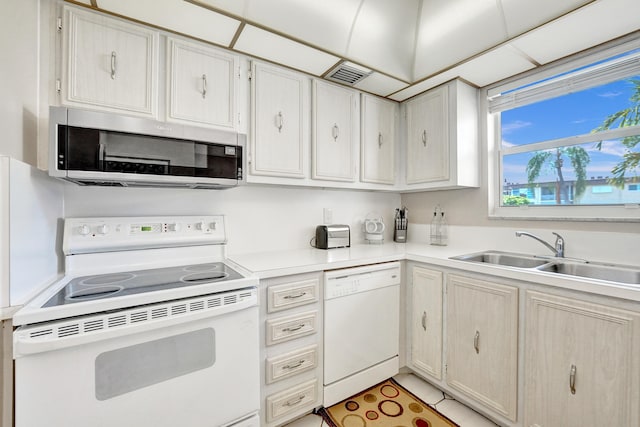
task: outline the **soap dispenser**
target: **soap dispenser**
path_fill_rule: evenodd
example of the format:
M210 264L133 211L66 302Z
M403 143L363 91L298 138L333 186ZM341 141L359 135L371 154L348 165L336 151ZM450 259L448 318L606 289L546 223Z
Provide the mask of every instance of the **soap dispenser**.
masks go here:
M444 246L448 245L448 225L447 221L445 217L445 213L441 212L440 228L440 232L439 245Z
M436 206L433 213L433 216L430 227L430 245L439 245L440 227L441 216L439 214L438 216L439 206Z

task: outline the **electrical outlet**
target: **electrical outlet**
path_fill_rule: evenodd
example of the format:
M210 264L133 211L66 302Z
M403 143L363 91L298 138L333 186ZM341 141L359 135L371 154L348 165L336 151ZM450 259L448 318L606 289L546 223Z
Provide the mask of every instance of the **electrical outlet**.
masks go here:
M326 224L331 224L333 221L333 214L332 209L328 208L323 208L323 223Z

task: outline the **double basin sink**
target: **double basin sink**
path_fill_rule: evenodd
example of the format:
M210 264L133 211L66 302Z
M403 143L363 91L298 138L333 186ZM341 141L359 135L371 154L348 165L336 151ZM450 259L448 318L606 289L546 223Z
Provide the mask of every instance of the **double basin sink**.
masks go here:
M543 272L547 272L580 277L636 285L640 285L640 267L586 261L552 257L544 257L522 254L497 251L485 251L477 253L452 257L451 259L517 268Z

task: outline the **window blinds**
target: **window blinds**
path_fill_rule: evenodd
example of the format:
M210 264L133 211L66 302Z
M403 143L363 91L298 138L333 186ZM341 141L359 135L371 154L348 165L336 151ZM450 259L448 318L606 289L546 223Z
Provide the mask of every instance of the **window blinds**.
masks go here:
M640 50L636 50L624 56L574 71L533 84L525 86L489 97L489 113L495 113L519 107L552 98L598 86L634 76L640 76Z

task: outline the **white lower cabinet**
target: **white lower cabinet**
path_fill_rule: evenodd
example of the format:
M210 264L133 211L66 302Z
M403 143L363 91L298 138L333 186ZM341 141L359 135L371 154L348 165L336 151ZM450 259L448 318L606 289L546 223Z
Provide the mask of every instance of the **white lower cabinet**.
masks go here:
M620 427L636 427L640 425L640 314L604 305L590 303L544 293L529 291L526 295L525 425L543 427L613 426Z
M411 310L410 319L410 346L410 362L413 368L438 380L442 380L442 334L443 320L442 316L443 302L443 273L435 270L414 266L411 271L410 298L410 305L406 308Z
M446 380L449 386L479 402L496 413L515 421L517 409L518 345L518 288L456 275L449 274L447 281L447 294L446 337L447 341Z
M261 321L263 325L261 335L261 360L263 376L262 393L261 425L269 427L283 425L321 405L323 364L322 359L322 317L321 294L322 272L265 279L261 283Z

